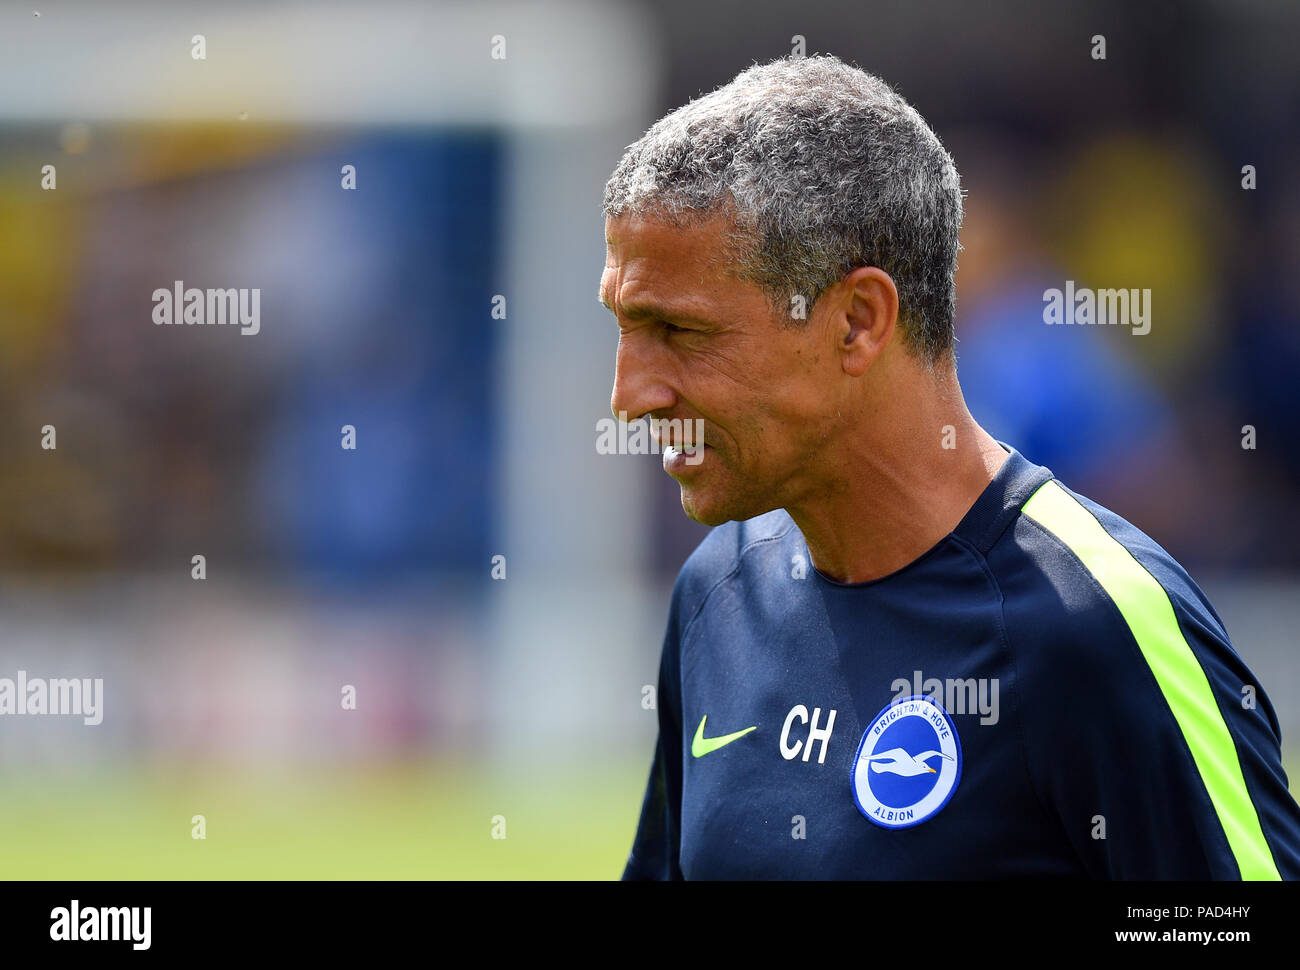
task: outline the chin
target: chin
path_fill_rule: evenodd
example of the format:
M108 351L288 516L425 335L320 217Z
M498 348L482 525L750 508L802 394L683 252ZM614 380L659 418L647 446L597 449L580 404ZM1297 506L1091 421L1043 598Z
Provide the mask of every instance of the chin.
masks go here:
M714 527L733 520L733 516L710 511L704 512L699 511L684 502L683 509L687 517L694 521L710 527Z
M680 488L681 506L685 515L692 520L707 526L716 526L730 520L730 516L723 513L716 503L708 502L707 497L696 490L683 485Z
M709 496L698 491L682 486L681 491L681 505L687 517L706 526L714 527L730 521L738 521L752 518L772 509L771 507L750 509L734 501L727 501L724 496L721 501L710 501Z

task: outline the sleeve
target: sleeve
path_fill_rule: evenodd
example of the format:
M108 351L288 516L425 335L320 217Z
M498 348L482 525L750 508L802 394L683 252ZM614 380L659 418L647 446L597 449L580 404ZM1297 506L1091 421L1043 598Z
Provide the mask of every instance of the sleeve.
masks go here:
M658 737L634 842L622 876L622 880L683 880L680 864L680 830L682 779L681 689L679 673L677 607L678 597L675 593L662 651L657 692Z
M1194 587L1182 588L1169 573L1170 586L1152 581L1135 594L1107 583L1116 600L1091 583L1092 598L1049 625L1053 633L1027 637L1037 656L1021 651L1025 741L1031 778L1049 814L1055 815L1087 872L1095 878L1125 880L1271 880L1300 878L1300 809L1290 794L1281 761L1279 723L1266 694L1231 645L1227 633Z

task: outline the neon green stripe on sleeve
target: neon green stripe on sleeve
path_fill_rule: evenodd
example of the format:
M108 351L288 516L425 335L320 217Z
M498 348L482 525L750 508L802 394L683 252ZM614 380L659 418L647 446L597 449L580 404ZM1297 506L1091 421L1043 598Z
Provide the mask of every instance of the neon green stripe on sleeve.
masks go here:
M1072 550L1118 607L1150 668L1182 732L1239 867L1242 879L1277 880L1281 879L1244 779L1232 736L1216 704L1208 678L1183 635L1166 591L1120 542L1109 535L1093 515L1054 480L1047 481L1024 505L1021 511L1057 537Z

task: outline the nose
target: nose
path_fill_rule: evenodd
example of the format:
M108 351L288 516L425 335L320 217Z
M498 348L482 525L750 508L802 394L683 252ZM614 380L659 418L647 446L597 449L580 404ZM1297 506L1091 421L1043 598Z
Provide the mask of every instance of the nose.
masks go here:
M616 417L631 422L658 411L671 409L676 403L676 395L672 387L663 377L664 367L657 349L645 333L621 334L617 350L614 381L611 397L611 409Z

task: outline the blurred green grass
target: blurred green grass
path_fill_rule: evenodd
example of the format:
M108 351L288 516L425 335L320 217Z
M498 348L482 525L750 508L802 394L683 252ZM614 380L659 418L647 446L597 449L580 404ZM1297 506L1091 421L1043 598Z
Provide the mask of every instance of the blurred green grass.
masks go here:
M185 765L140 767L72 776L49 774L0 777L0 872L9 880L294 880L396 880L417 879L492 880L614 880L621 874L637 823L648 764L616 764L548 773L491 774L474 767L445 762L372 766L323 766L313 770L271 771ZM207 839L191 839L191 816L206 817ZM493 817L505 816L506 839L492 839ZM1294 794L1300 763L1288 758L1286 768Z
M602 880L619 878L634 835L648 763L509 777L454 764L351 766L277 772L184 766L137 768L79 776L3 777L4 800L0 803L1 859L5 879L129 880L330 879ZM206 817L206 840L191 838L191 816ZM505 816L505 839L492 838L493 817Z

